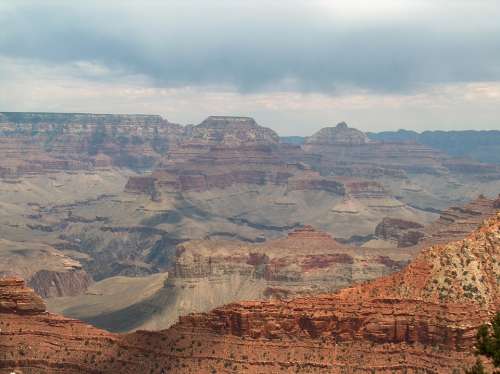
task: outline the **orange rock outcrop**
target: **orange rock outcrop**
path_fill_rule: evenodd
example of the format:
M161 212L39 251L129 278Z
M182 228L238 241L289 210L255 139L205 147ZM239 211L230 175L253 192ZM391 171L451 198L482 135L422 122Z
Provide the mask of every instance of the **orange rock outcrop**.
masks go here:
M0 282L0 368L21 373L133 373L140 372L163 373L444 373L459 373L474 362L473 347L477 327L488 320L500 307L500 212L462 240L428 247L403 271L377 280L345 289L337 293L285 301L235 303L204 313L182 317L179 323L167 330L156 332L139 331L129 335L114 335L73 320L52 315L43 311L43 303L17 279L5 279Z

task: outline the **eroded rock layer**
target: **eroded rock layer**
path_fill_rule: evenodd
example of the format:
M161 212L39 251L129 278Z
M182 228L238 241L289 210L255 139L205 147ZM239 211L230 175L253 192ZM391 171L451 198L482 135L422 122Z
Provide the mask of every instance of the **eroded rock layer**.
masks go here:
M167 330L156 332L141 331L126 335L114 335L73 320L46 313L40 300L17 279L0 280L0 347L0 368L25 373L79 373L83 372L108 373L120 372L185 373L345 373L423 373L443 373L460 372L474 362L473 347L476 329L500 308L500 212L463 240L435 245L426 249L402 272L332 294L284 301L235 303L204 313L182 317L179 323Z
M180 323L173 328L190 333L191 339L204 334L211 336L231 336L224 346L228 351L233 343L249 348L253 360L242 360L250 372L289 372L298 368L315 372L363 372L368 369L377 372L416 372L420 371L447 373L458 370L475 359L471 353L477 327L500 308L499 266L500 248L500 213L462 241L432 246L426 249L403 271L353 288L347 288L334 295L297 299L287 302L248 302L229 305L206 314L200 314L182 317ZM317 345L304 355L304 363L293 362L297 355L285 360L287 352L277 348L309 345ZM257 356L268 363L256 362Z
M461 209L462 214L454 220L440 220L422 229L414 222L389 219L384 220L386 226L385 233L408 240L407 227L411 227L409 231L418 233L418 244L404 247L391 247L375 246L379 240L369 241L365 247L355 247L340 243L329 234L306 225L289 231L286 237L255 243L233 239L225 239L223 233L209 239L186 241L176 246L172 256L168 277L163 284L158 284L153 292L145 291L146 297L126 302L119 286L116 293L107 287L103 294L96 290L97 294L49 300L50 310L74 318L79 318L102 328L122 332L145 328L157 330L171 326L180 316L195 312L206 311L225 304L242 300L284 300L299 296L310 296L333 291L398 271L408 263L422 247L445 241L462 239L472 230L476 229L484 219L496 211L494 200L479 198ZM135 318L126 318L132 314ZM97 307L88 308L89 304Z

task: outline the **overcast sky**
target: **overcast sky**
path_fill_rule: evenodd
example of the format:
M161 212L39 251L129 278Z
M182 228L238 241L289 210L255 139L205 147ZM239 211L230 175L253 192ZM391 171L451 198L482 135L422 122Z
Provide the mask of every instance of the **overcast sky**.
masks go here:
M371 131L406 129L500 129L500 0L348 0L280 0L200 0L130 1L124 0L46 1L0 0L0 111L35 111L160 114L171 121L183 124L201 122L207 115L247 115L285 135L308 135L322 127L344 121L358 128Z

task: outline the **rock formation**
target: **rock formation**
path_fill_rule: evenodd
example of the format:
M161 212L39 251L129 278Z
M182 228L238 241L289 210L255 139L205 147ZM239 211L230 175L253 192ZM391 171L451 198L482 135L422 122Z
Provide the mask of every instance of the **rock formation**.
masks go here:
M7 278L0 278L0 313L32 314L37 314L45 311L45 306L42 299L38 296L29 288L25 287L24 282L21 278L14 278L11 277Z
M75 260L70 258L51 246L39 243L25 242L16 242L0 239L0 275L15 275L26 279L31 287L34 288L37 294L45 298L50 297L75 296L84 292L92 282L92 279L82 267L81 263Z
M447 242L461 239L466 235L477 228L480 223L487 217L494 214L499 208L500 195L495 199L489 199L482 195L463 206L456 206L448 208L441 213L437 221L425 228L425 239L422 245Z
M167 121L157 115L122 115L66 113L24 113L2 112L0 116L0 141L1 146L0 177L14 177L27 174L74 170L89 170L115 166L140 168L152 166L170 146L182 137L182 128Z
M234 240L197 240L185 242L178 245L171 270L163 288L149 298L111 313L104 311L100 314L81 316L86 307L81 304L80 297L65 298L64 308L55 309L70 317L82 317L86 322L96 323L101 327L117 331L127 331L139 328L159 329L168 327L177 321L178 317L195 311L205 311L232 302L248 299L287 299L301 295L312 295L331 291L397 271L407 264L411 257L411 252L404 252L397 250L380 250L372 248L357 248L344 245L336 241L328 234L306 225L289 232L287 237L260 243L247 243ZM117 324L114 321L126 313L135 315L134 319Z
M393 178L411 178L412 175L425 174L437 176L445 176L450 173L467 175L474 174L485 180L497 180L499 175L499 168L495 165L483 164L473 161L453 158L428 146L412 142L384 142L370 139L363 132L349 127L343 122L334 127L328 127L320 130L305 141L303 148L306 152L320 155L320 160L316 162L315 167L323 174L329 174L376 178L384 177Z
M425 236L422 225L415 222L385 217L377 226L375 230L375 235L380 239L394 241L397 243L397 247L406 247L418 244L419 241Z
M388 225L381 235L393 239L390 249L368 249L377 238L374 233L383 217L426 226L443 214L432 230L425 229L419 246L459 237L474 227L489 203L485 198L477 207L446 210L450 205L462 204L481 192L490 197L497 194L500 187L498 166L457 159L424 145L395 142L368 141L364 134L343 124L316 134L304 145L280 143L274 132L245 117L210 117L197 126L177 126L158 116L30 113L1 113L0 121L0 273L21 275L44 298L83 294L92 280L100 282L112 277L147 277L168 272L170 276L158 297L141 299L131 316L161 314L168 300L173 305L185 305L177 313L185 313L247 298L280 299L329 291L397 270L415 254L419 247L401 247L416 242L416 236L405 237L405 231L417 232L421 229L402 229L393 233ZM285 239L286 233L307 224L335 238L335 242L307 229ZM290 242L300 242L300 235L313 235L304 244L293 246ZM128 310L133 301L105 312ZM131 318L137 328L147 323L147 319ZM324 243L307 251L300 249L312 242ZM261 252L268 245L277 247L268 254ZM206 242L220 243L220 250L211 247ZM179 243L187 250L182 254L177 252ZM366 245L363 249L354 249L348 245ZM214 292L217 285L227 296ZM234 256L224 252L234 249Z
M198 125L188 128L188 137L194 141L198 141L207 142L212 145L216 144L230 146L234 147L251 143L259 144L276 144L280 141L278 136L273 130L258 125L253 118L245 117L221 116L210 116Z
M341 122L334 127L325 127L306 139L305 144L324 145L362 145L370 142L369 138L361 131L353 128L349 128L345 122Z
M418 228L416 223L390 219L385 220L385 231L378 233L408 240L407 230L418 232L418 241L411 246L399 247L394 243L386 248L377 244L374 240L369 241L364 248L351 247L336 241L328 234L307 225L290 231L287 237L255 244L233 240L210 239L184 242L177 246L168 278L163 286L147 299L117 308L105 307L115 298L107 294L101 298L102 310L97 309L90 313L85 313L86 308L80 297L66 298L63 307L53 309L70 317L78 317L102 327L116 331L127 331L139 328L157 329L169 327L180 316L196 311L205 311L227 303L248 299L258 300L275 299L283 300L299 296L309 296L336 290L400 270L423 247L454 240L459 240L478 227L484 219L495 213L496 201L481 197L461 208L452 208L443 213L442 217L428 227ZM123 320L122 315L134 315L135 319ZM391 222L400 226L386 226Z
M461 131L425 131L421 133L405 130L392 131L376 133L369 133L368 136L372 139L377 141L394 142L414 142L426 145L443 151L456 157L473 159L485 163L493 163L500 164L500 131L496 130L484 131L469 130Z
M29 281L29 286L35 290L37 294L44 298L70 296L77 296L85 292L90 285L92 284L93 280L82 268L62 272L46 270L41 270L32 275Z
M0 345L0 367L10 371L48 373L113 372L202 373L227 372L265 373L311 372L318 373L371 372L444 373L459 372L474 363L473 346L477 327L489 319L500 307L500 212L462 240L428 247L406 268L401 272L331 294L283 301L233 303L209 312L182 317L179 323L167 330L158 332L139 331L129 335L114 335L78 322L44 312L43 303L17 279L0 280Z
M247 366L249 372L289 372L290 368L323 372L363 371L388 372L395 370L413 372L424 371L445 373L460 369L464 364L474 362L472 352L476 328L500 308L499 278L500 268L498 261L500 254L500 213L485 222L483 226L461 241L433 246L424 250L404 271L352 288L345 289L334 295L297 299L287 302L249 302L229 305L206 314L181 317L181 322L173 328L183 331L193 331L193 338L202 334L227 337L224 343L215 346L217 352L224 351L223 347L234 353L228 345L248 347L249 358L237 357L235 361ZM281 347L305 346L304 361L297 360L295 354L287 358Z

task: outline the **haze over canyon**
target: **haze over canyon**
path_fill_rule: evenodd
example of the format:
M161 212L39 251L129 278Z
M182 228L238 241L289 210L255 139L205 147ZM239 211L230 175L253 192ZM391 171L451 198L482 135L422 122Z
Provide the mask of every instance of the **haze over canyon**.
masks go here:
M0 374L298 374L494 374L500 371L500 37L500 2L496 0L332 0L105 0L68 1L62 0L0 1Z

